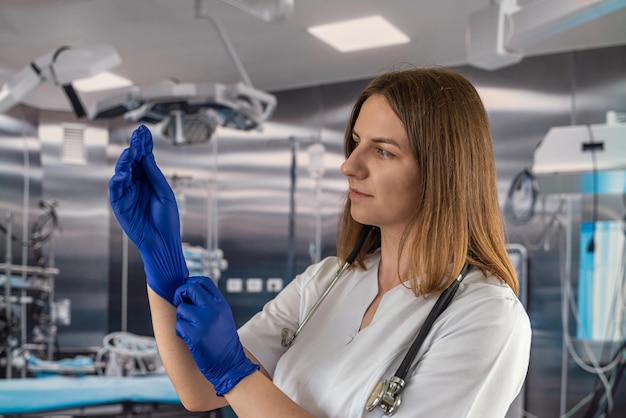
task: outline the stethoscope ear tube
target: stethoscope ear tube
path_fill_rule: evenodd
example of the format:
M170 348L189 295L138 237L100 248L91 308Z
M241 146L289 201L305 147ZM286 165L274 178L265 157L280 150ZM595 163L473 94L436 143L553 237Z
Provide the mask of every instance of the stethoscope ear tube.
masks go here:
M357 242L352 251L349 255L346 260L346 264L351 265L354 261L358 255L366 239L370 232L374 227L370 225L364 225L361 230Z

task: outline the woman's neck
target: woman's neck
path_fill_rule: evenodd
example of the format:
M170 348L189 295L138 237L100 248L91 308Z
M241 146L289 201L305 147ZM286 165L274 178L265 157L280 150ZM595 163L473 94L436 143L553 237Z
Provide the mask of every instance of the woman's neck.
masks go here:
M408 280L407 274L408 270L408 258L406 254L402 254L402 259L398 259L400 252L400 238L401 234L390 234L381 233L381 259L379 264L378 275L379 292L385 293L387 291L401 283Z

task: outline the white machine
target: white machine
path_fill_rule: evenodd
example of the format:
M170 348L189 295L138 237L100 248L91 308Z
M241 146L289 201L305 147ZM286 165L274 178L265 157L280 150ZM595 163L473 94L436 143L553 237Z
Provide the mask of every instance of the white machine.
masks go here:
M532 171L542 194L559 193L624 193L626 182L626 123L621 123L615 113L608 112L609 123L605 124L552 127L535 150Z

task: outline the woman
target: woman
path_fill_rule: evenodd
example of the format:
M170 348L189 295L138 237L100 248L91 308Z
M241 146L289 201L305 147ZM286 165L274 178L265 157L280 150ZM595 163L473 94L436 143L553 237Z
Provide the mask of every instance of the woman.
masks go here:
M450 70L431 68L392 72L379 76L367 86L356 101L345 135L345 160L340 169L348 179L349 193L340 222L337 257L329 257L309 267L238 331L227 303L209 278L188 278L181 252L177 213L173 195L154 161L150 132L142 126L133 135L131 146L120 157L111 185L112 208L124 229L139 248L145 265L155 335L165 368L185 406L192 411L208 410L229 404L240 417L379 417L384 413L370 395L377 382L391 378L438 298L458 277L463 268L465 274L448 308L434 321L403 381L402 404L386 409L397 417L503 417L523 384L528 365L531 333L528 317L516 296L518 283L507 253L496 187L496 174L488 118L476 90L463 76ZM292 335L336 276L335 271L348 257L365 225L373 226L353 266L342 275L294 340L280 341L284 329Z

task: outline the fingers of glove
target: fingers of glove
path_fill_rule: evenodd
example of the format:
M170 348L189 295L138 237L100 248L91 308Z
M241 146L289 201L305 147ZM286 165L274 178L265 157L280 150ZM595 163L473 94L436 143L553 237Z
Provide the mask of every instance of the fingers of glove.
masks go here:
M177 308L176 317L175 330L175 334L181 339L189 346L195 345L196 343L193 336L199 334L195 327L198 322L194 319L187 317L187 312L182 312Z
M198 306L212 306L224 300L214 296L205 285L209 282L212 284L211 280L207 278L203 282L189 281L177 288L173 298L173 304L176 306L182 306L186 304Z
M221 292L211 278L204 276L193 276L185 278L185 283L197 283L201 285L205 290L205 291L209 293L214 297L215 301L223 301L225 300Z
M198 328L209 329L208 324L212 323L217 316L217 311L212 306L208 305L198 306L186 303L183 303L178 306L176 310L176 317L177 329L180 323L180 329L185 331L185 335L191 335L194 333L198 334Z
M157 195L161 200L168 199L173 202L175 201L174 194L167 180L157 165L153 153L145 155L142 161L142 167L147 178Z
M153 141L151 133L145 125L140 125L133 133L131 137L131 147L137 149L139 154L137 160L141 162L141 168L158 197L162 199L169 199L174 201L174 194L165 177L158 167L154 158L153 149Z
M138 150L139 154L137 159L142 159L143 157L152 153L153 149L153 142L151 133L148 128L144 125L140 125L137 129L134 130L131 136L130 146Z
M132 185L132 177L131 168L134 160L135 160L137 152L134 148L126 148L119 157L115 167L115 173L109 183L110 196L111 202L117 202L122 198L126 189Z

